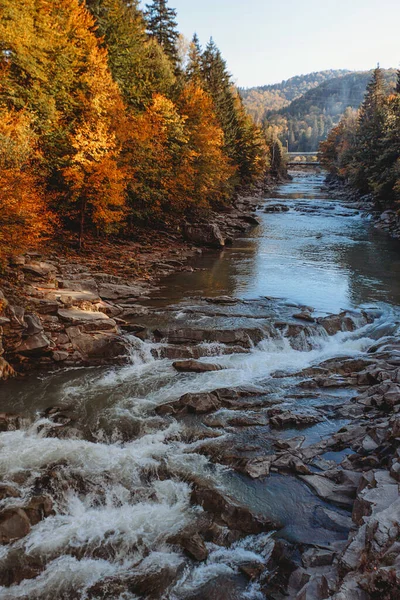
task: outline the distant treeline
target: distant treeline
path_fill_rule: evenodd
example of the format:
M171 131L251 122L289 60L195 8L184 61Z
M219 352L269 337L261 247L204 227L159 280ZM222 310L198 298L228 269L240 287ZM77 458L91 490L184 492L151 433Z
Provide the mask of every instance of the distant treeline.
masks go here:
M268 126L274 129L284 145L288 144L289 151L307 152L317 150L319 143L326 139L329 132L340 120L345 111L349 107L357 109L362 102L372 71L352 73L348 72L325 71L304 77L304 84L310 86L303 95L298 96L285 106L277 110L269 104L268 97L264 98L264 113L260 123L268 122ZM388 90L395 86L396 70L384 70L383 74ZM260 118L258 112L253 110L251 99L247 92L244 96L246 106L253 116ZM285 90L292 90L294 86L290 85ZM323 82L317 83L321 77ZM298 89L302 89L298 81ZM292 81L288 80L287 85Z
M245 109L219 50L211 39L203 52L196 35L188 45L177 30L176 12L167 6L167 0L154 0L143 14L137 0L0 0L0 259L10 252L16 252L61 228L77 233L82 242L85 232L130 234L137 224L155 227L172 226L227 204L235 191L256 181L267 172L277 172L283 167L283 155L275 138L256 126Z
M389 207L399 208L400 198L400 70L397 74L397 82L394 90L388 92L383 70L378 67L374 72L368 85L364 101L358 111L348 109L340 122L330 133L327 140L321 144L322 161L331 174L346 181L362 194L371 194L381 211Z

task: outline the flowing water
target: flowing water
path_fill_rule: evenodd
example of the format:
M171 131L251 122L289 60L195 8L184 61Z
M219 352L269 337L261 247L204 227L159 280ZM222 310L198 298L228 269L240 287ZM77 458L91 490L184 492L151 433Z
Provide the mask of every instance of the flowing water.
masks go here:
M285 405L311 412L322 405L340 406L348 397L348 389L320 395L298 391L296 373L331 357L362 357L376 341L397 332L400 300L400 244L380 233L351 206L329 198L322 190L323 176L296 174L293 181L280 186L274 198L267 198L266 203L284 203L289 211L269 214L259 207L260 225L220 253L209 252L197 260L195 273L184 272L165 278L153 300L144 302L144 315L134 321L151 329L201 328L210 331L264 327L265 337L244 353L227 354L225 345L209 339L200 345L204 362L217 362L224 370L199 374L177 373L163 353L163 340L142 341L132 336L129 364L117 367L76 369L14 382L0 388L1 409L27 415L25 428L0 434L0 478L18 488L21 497L0 501L0 506L21 506L33 490L52 489L56 512L34 526L27 536L9 546L0 546L0 569L14 569L40 565L37 575L0 590L1 599L118 598L128 600L143 597L127 585L107 596L96 586L111 578L123 582L133 575L138 579L168 571L178 574L161 597L171 599L203 598L199 594L209 582L230 581L230 598L257 600L262 597L259 586L243 577L239 567L247 562L267 560L274 546L270 534L251 535L224 548L208 541L209 558L202 564L190 560L169 540L198 520L202 510L191 502L191 484L195 479L221 489L242 506L282 524L278 535L293 542L327 544L347 538L347 528L331 528L329 510L345 518L345 510L326 506L296 476L273 475L256 481L222 464L211 462L202 449L204 431L214 430L217 444L234 444L248 453L272 452L272 433L263 420L245 428L235 428L233 417L244 412L222 409L207 420L191 415L178 419L157 414L156 408L187 393L209 392L220 388L252 389L253 395L246 415L262 418L263 399L269 408L279 398ZM374 323L331 336L317 329L293 345L277 322L284 321L305 304L314 308L316 316L363 308L375 313ZM329 418L301 432L308 445L341 428L344 420ZM55 428L63 426L44 414L47 408L57 406L74 419L66 435L56 435ZM280 432L282 438L299 435L294 429ZM239 298L239 303L221 300L221 295Z

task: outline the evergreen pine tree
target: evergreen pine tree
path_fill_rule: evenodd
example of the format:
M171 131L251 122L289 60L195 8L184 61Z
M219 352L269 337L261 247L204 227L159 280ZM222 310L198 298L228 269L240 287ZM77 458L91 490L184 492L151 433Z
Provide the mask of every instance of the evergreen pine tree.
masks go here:
M176 10L167 6L167 0L153 0L152 4L146 4L146 8L145 17L149 34L156 39L172 62L175 68L178 69L179 58L178 60L177 42L179 37L179 32L177 31Z
M188 58L188 62L186 70L186 76L189 81L201 81L202 77L202 50L200 44L199 39L196 32L193 37L190 45Z
M154 93L160 93L169 96L174 85L175 79L171 65L158 43L154 40L148 40L142 12L138 9L138 1L114 0L86 0L87 6L96 19L98 34L103 38L108 50L108 61L114 79L119 85L125 101L130 108L142 109L151 102Z
M379 66L374 71L371 80L368 85L365 97L360 109L357 135L354 177L354 183L365 193L371 190L370 181L374 179L374 171L377 165L378 159L382 150L381 145L383 134L385 119L385 96L384 81L382 71Z
M400 68L397 72L397 79L396 86L395 90L397 94L400 94Z

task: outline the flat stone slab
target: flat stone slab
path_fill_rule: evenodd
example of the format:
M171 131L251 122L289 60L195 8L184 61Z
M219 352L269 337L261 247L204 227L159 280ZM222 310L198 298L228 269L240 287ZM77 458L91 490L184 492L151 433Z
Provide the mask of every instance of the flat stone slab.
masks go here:
M99 301L100 299L98 294L95 294L89 291L79 291L67 289L59 289L53 293L56 299L59 299L61 302L74 304L75 303L89 302L94 303Z
M100 312L78 310L80 309L59 309L58 312L59 317L63 320L70 323L77 324L96 321L106 321L111 319L105 314Z
M104 300L108 300L115 301L121 299L137 298L143 295L143 286L131 286L118 284L108 283L101 283L99 286L99 293L100 297Z

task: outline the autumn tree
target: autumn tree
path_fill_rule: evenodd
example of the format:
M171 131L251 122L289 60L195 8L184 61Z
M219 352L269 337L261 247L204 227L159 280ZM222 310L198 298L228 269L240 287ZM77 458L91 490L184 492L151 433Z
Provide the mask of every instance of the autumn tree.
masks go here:
M3 76L0 94L0 103L16 110L23 108L30 112L41 150L42 168L47 175L48 190L58 192L54 207L66 222L79 226L81 240L84 222L104 231L121 220L121 212L115 208L123 205L122 184L116 185L116 179L123 180L123 173L118 171L118 144L116 137L115 126L124 110L117 84L113 80L108 68L107 49L99 47L99 41L95 34L95 20L78 0L61 0L56 4L47 0L22 0L16 4L6 0L2 0L3 17L0 30L3 47ZM97 190L97 199L88 189L88 180Z
M135 110L143 110L152 100L153 94L159 93L168 97L172 94L175 78L171 63L155 38L149 39L146 33L146 27L142 12L138 9L138 1L133 1L128 3L124 0L86 0L86 4L96 19L97 32L108 51L108 60L110 69L114 79L118 84L124 99L128 107Z
M47 208L45 201L45 194L39 177L35 175L37 156L36 142L37 138L32 128L30 116L24 111L16 112L1 108L0 113L0 266L8 255L20 252L35 246L51 233L54 220Z

